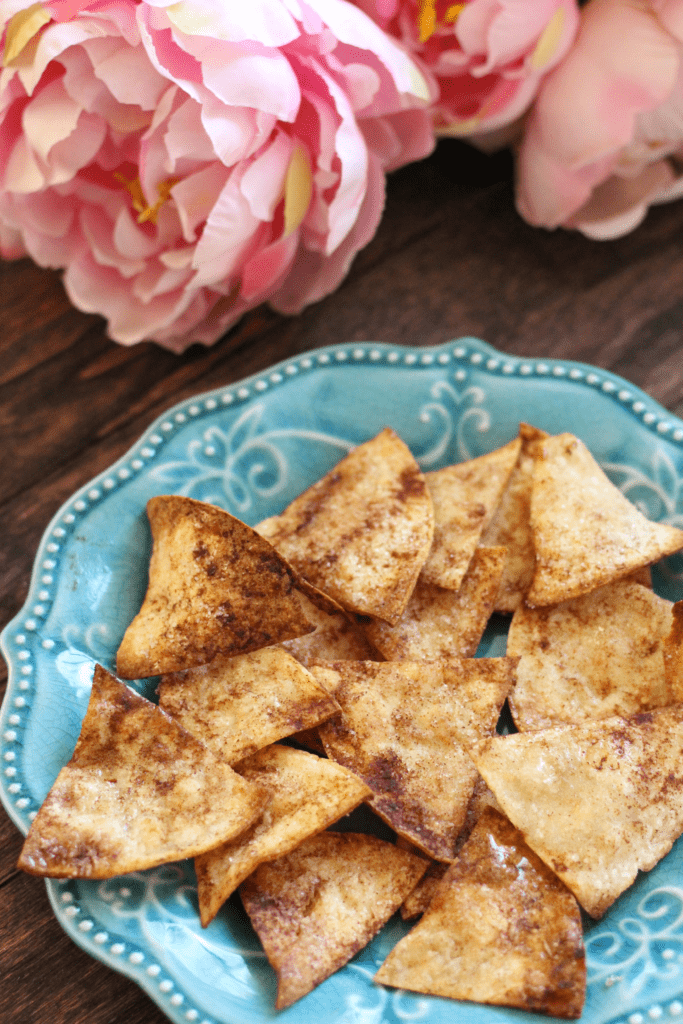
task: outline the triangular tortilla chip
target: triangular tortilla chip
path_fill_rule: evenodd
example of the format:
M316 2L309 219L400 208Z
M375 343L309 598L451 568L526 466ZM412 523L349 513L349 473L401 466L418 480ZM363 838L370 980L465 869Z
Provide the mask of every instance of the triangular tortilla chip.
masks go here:
M277 744L259 751L239 764L239 773L243 778L267 788L271 797L268 807L260 819L235 839L195 858L201 922L206 927L230 895L252 872L260 863L273 860L291 851L306 838L323 830L357 807L371 792L354 774L334 762L303 751Z
M303 665L308 666L313 660L383 660L382 655L375 649L358 624L346 613L341 610L326 610L317 606L301 593L299 597L305 617L314 625L315 631L304 636L283 642L282 646L287 650Z
M283 1009L302 997L343 966L360 950L365 947L397 909L427 866L424 860L370 835L327 831L305 840L297 849L273 862L262 864L239 888L243 903L278 979L277 1009Z
M449 868L421 921L395 946L375 976L377 982L431 995L505 1006L571 1019L581 1016L586 990L586 968L579 907L571 893L529 848L518 831L500 814L490 809L483 814L456 862Z
M519 731L542 729L554 725L608 717L614 715L626 716L675 702L683 697L683 687L672 689L665 678L664 644L672 626L672 603L629 579L615 582L558 605L536 609L520 606L513 616L508 635L507 654L521 657L517 672L517 683L510 697L510 706Z
M521 443L516 437L512 442L486 455L425 474L425 479L434 507L434 537L428 558L421 572L423 582L454 590L459 589L482 532L489 523L498 505L518 456Z
M455 841L462 824L478 776L468 752L474 741L494 731L503 702L512 684L514 661L504 658L459 660L454 658L432 662L338 663L325 667L312 665L313 674L334 694L343 711L318 728L328 755L356 773L374 792L368 803L392 828L435 859L446 861L453 859Z
M547 433L527 424L520 424L519 434L521 446L517 461L493 518L482 534L480 541L482 546L503 546L507 548L508 556L494 610L498 612L511 613L520 604L531 583L535 568L535 554L530 521L530 506L533 477L533 448L538 441L548 437Z
M566 600L633 573L637 569L683 548L683 531L671 526L649 521L611 482L583 443L572 434L566 433L549 438L535 447L534 479L531 506L531 519L536 555L536 571L525 601L531 605L547 605Z
M628 718L615 717L576 726L559 726L532 733L521 733L483 740L472 753L476 764L507 816L523 833L528 844L560 876L589 914L597 919L634 880L639 870L649 870L666 854L683 829L683 705L679 704Z
M431 546L434 528L432 502L419 467L407 446L391 429L385 429L373 439L355 448L331 471L292 502L282 514L262 522L256 527L305 578L349 610L395 622L402 613Z
M141 609L126 631L117 654L117 671L123 678L138 678L183 670L212 660L217 654L236 655L313 631L294 593L295 574L274 548L251 528L218 507L179 496L159 496L149 500L147 508L153 539L148 588Z
M28 873L56 877L107 878L191 857L241 833L260 814L269 799L267 790L242 778L157 707L97 666L94 675L91 696L72 758L59 773L29 831L17 865Z
M159 687L159 705L218 755L233 765L259 749L300 730L314 726L339 710L335 701L294 657L280 647L272 647L232 658L218 657L207 665L162 677Z
M506 560L506 548L481 548L475 551L459 590L444 589L425 582L420 578L400 620L393 627L379 620L363 621L364 629L371 642L389 660L429 660L447 656L470 657L475 654L495 604Z

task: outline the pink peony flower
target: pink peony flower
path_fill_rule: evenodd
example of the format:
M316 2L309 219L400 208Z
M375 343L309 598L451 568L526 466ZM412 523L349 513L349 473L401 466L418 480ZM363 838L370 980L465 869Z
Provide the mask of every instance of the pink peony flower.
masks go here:
M543 77L566 53L576 33L579 17L576 0L468 0L458 3L451 0L356 0L385 30L401 41L435 76L441 94L433 109L436 133L446 136L484 136L495 131L497 141L506 142L510 133L501 132L518 119L530 105Z
M40 265L62 269L69 298L82 310L103 314L113 339L128 345L149 338L179 352L192 342L212 343L247 310L267 300L279 311L293 313L337 287L358 250L372 238L382 212L385 172L428 154L434 143L426 106L432 98L431 85L404 51L347 0L140 0L55 0L23 9L26 0L0 0L5 58L0 83L0 252L9 259L27 253Z
M527 127L518 158L517 206L522 216L534 225L575 227L592 238L613 238L632 230L644 218L650 203L667 201L683 193L680 165L683 148L683 0L591 0L582 13L582 24L573 50L544 82Z

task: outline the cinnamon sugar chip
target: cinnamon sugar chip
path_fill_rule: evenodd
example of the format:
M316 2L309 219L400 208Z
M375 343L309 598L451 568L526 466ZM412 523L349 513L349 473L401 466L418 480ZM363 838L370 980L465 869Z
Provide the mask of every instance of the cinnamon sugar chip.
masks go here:
M476 740L493 732L502 706L513 681L513 660L504 658L480 659L444 659L432 662L334 663L328 666L312 666L313 673L334 696L341 708L341 714L331 718L318 729L328 755L356 773L374 792L367 803L398 833L436 859L449 862L454 856L454 843L463 824L478 774L468 751Z
M683 702L683 601L673 603L672 612L672 621L671 628L663 643L664 653L664 668L666 688L671 693L674 700L678 702Z
M426 868L425 860L371 835L327 831L306 840L292 852L270 863L260 865L239 889L242 901L278 979L276 1009L284 1009L309 992L345 964L372 939L397 909Z
M536 571L526 598L529 605L547 605L570 599L612 581L629 575L642 566L654 562L683 548L683 530L648 520L611 482L583 443L572 434L565 433L545 440L534 448L535 463L531 507L531 520L536 557Z
M123 678L138 678L179 671L211 661L217 654L233 655L254 650L313 631L314 627L305 618L295 592L296 575L271 545L248 526L216 506L179 496L155 496L146 504L153 540L147 592L140 610L126 630L117 654L117 671Z
M530 519L530 507L533 478L533 452L535 443L549 436L545 432L527 424L521 424L519 432L521 447L517 460L499 504L490 523L483 532L480 541L483 546L506 546L508 555L494 611L512 613L520 604L531 583L535 568L535 554Z
M614 717L575 726L557 726L540 731L488 738L475 745L472 758L507 816L521 830L529 846L559 875L589 914L598 919L635 878L639 870L649 871L669 850L683 829L683 705L678 704L626 718Z
M483 531L494 514L518 457L521 441L516 438L508 444L480 457L426 473L425 478L434 507L435 526L432 546L427 560L420 576L424 582L454 590L459 589Z
M355 448L325 476L293 501L283 513L260 523L257 528L306 579L351 611L396 622L402 613L431 547L434 525L432 502L419 466L405 443L391 429L385 429L373 439Z
M488 808L482 816L456 862L449 867L421 921L393 949L375 976L376 982L431 995L524 1009L574 1020L581 1015L586 993L586 970L580 913L575 898L526 844L521 834L497 811Z
M97 666L88 707L72 758L59 773L29 831L17 865L28 873L55 877L108 878L197 855L241 833L261 813L268 800L268 790L241 777L156 706Z
M218 657L207 665L162 677L159 687L159 705L221 757L234 764L257 750L303 729L311 728L339 710L335 701L291 654L278 646L231 658Z
M665 669L665 642L672 629L672 603L628 579L613 582L584 595L556 605L534 609L521 605L513 616L508 635L507 653L521 657L517 671L517 682L509 700L516 726L522 731L546 728L551 725L637 713L674 702L683 696L683 680L676 686L667 681Z

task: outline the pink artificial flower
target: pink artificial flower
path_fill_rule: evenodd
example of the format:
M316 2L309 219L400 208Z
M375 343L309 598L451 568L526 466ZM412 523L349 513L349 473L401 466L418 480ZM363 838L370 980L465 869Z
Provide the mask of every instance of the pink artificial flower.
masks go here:
M631 230L644 218L650 203L667 201L683 193L680 161L683 155L683 0L591 0L582 13L582 23L574 48L544 82L529 120L518 158L517 206L522 216L534 225L575 227L592 238L615 238Z
M435 129L439 135L479 137L495 132L503 143L508 137L500 132L516 121L530 105L543 77L567 52L576 33L579 17L576 0L466 0L460 3L449 0L356 0L385 30L401 41L435 76L440 92L434 111Z
M0 253L9 258L28 253L39 265L64 269L64 283L71 300L79 309L104 315L112 338L127 345L149 338L179 352L192 342L212 343L247 310L267 300L281 312L295 312L333 290L344 277L356 252L372 238L382 212L385 172L428 154L434 144L427 109L432 93L428 81L403 50L347 0L53 0L24 9L27 0L0 0L5 58L0 83Z

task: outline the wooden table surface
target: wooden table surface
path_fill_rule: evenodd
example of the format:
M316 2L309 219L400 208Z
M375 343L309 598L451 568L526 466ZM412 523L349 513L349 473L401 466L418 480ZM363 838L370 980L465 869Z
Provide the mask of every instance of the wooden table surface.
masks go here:
M177 401L263 370L273 363L323 345L360 339L429 347L462 335L475 335L515 355L577 359L611 370L637 385L673 412L683 416L683 202L654 209L640 228L621 240L597 243L565 231L549 233L525 225L513 209L511 162L506 152L489 158L456 142L442 142L432 158L392 175L385 215L376 239L358 256L347 280L335 294L290 320L263 308L254 311L213 348L195 346L179 357L148 343L125 349L107 339L100 319L71 309L55 273L38 269L28 261L0 264L0 422L4 440L0 452L0 512L3 542L0 551L0 627L18 611L25 599L36 547L51 516L74 491L125 453L152 420ZM0 809L0 1021L4 1024L161 1024L168 1019L133 983L93 960L72 943L53 918L43 882L14 868L23 838Z

